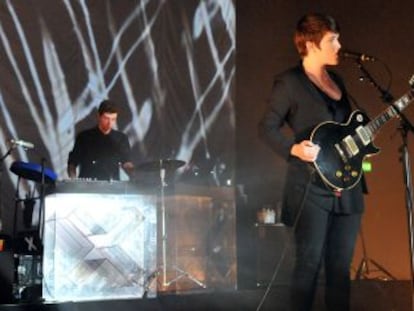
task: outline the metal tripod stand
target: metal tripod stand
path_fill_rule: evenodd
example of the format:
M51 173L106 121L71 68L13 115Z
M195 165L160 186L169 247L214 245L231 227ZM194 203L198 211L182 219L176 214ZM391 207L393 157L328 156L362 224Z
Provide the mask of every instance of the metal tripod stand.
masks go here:
M172 269L179 273L178 275L172 279L168 281L167 278L168 263L167 262L167 243L166 218L165 193L165 188L167 185L165 181L166 169L167 165L163 165L163 160L160 160L160 189L161 211L161 221L162 237L161 235L162 243L162 287L168 287L180 279L185 277L192 281L201 287L206 289L206 285L199 280L194 276L188 272L174 265Z
M367 256L365 241L362 226L360 230L360 235L362 247L363 256L359 265L357 269L356 276L356 280L367 279L372 279L371 274L374 273L382 273L384 274L374 278L385 281L392 280L397 280L390 272L377 262Z
M166 220L167 216L165 200L165 190L168 185L166 182L166 172L171 172L185 164L183 161L170 159L161 159L157 161L145 163L139 166L137 169L149 171L159 171L160 193L160 205L161 227L161 248L162 253L161 264L155 273L152 273L147 282L146 288L149 288L150 283L158 276L162 273L162 281L161 283L162 287L167 288L179 280L185 277L199 286L203 288L207 287L204 283L197 279L195 276L175 265L171 266L167 261L167 244L168 240L167 233L167 225ZM167 279L168 270L171 269L178 273L175 277L170 280Z

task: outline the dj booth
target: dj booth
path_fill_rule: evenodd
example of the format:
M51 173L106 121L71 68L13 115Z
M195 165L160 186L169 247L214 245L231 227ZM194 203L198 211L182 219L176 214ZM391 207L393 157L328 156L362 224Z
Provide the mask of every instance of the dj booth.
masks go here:
M236 289L236 263L235 214L233 188L228 187L222 188L175 186L173 190L160 195L160 186L149 189L142 189L133 183L116 181L60 181L55 184L52 191L46 194L44 207L43 268L42 297L46 302L73 301L153 297L160 292L169 292L180 293L193 290ZM165 210L164 218L162 211L163 206Z

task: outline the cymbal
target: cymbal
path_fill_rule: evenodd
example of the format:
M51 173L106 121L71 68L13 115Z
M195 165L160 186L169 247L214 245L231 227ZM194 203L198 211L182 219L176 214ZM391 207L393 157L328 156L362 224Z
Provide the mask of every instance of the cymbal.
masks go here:
M142 163L143 164L137 166L137 169L140 170L148 171L165 169L166 170L174 170L179 168L186 164L185 163L185 162L181 160L171 159L161 159L159 160L153 161Z

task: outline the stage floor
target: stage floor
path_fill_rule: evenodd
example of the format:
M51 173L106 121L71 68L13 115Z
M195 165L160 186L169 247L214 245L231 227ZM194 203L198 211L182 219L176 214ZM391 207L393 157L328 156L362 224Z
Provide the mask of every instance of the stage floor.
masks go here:
M34 303L18 304L5 304L0 306L0 310L25 310L36 311L40 310L59 311L119 311L140 310L153 311L214 310L235 310L239 311L248 310L256 310L264 293L264 288L255 290L242 290L236 291L182 294L178 295L164 294L154 298L129 300L92 301L88 302L49 304ZM352 293L352 311L404 311L411 310L411 296L412 290L410 281L382 281L364 280L353 282ZM272 288L260 311L288 311L287 287L283 286ZM319 290L314 311L323 311L322 302L322 296L323 290Z

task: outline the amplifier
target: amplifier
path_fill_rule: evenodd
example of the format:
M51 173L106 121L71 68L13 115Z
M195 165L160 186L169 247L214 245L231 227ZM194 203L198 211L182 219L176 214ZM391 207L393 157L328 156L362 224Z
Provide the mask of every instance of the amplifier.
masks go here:
M273 285L282 285L289 284L293 267L294 255L294 247L289 229L282 224L276 223L278 224L255 224L256 230L257 252L257 266L256 283L257 287L267 286L271 280L274 273L277 270Z

